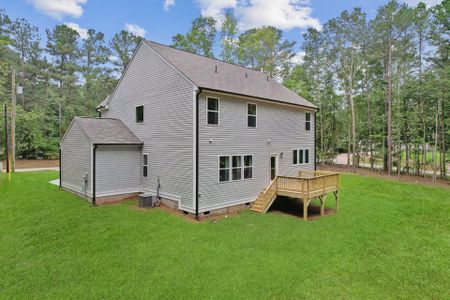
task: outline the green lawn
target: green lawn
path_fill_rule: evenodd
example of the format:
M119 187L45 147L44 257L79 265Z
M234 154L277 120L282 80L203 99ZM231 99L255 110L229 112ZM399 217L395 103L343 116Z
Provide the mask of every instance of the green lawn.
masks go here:
M160 210L139 211L132 209L133 202L92 208L84 201L47 183L58 176L56 172L19 173L10 178L0 174L0 295L1 299L86 298L122 299L127 298L333 298L421 298L448 299L450 295L450 191L446 189L418 186L371 178L346 175L342 176L341 213L308 222L279 213L257 214L249 211L214 223L210 222L196 223Z

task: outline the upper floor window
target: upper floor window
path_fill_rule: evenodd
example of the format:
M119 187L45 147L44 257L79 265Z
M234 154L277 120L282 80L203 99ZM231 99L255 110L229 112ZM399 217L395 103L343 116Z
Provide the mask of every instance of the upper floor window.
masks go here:
M207 124L210 125L219 125L219 100L220 99L216 98L207 97Z
M305 129L306 131L310 131L311 123L311 115L310 113L306 113L305 116Z
M136 109L136 123L143 123L144 119L144 106L137 106Z
M247 127L249 127L256 128L257 120L256 121L257 115L257 109L256 104L248 103L247 104Z

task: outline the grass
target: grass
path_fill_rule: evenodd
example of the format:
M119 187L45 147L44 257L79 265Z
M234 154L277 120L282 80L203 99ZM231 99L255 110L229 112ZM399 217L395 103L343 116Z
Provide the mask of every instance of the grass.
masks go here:
M84 298L311 298L421 298L448 299L450 292L450 193L448 189L420 186L366 177L342 175L341 213L309 222L279 213L259 214L248 211L217 222L195 223L159 210L141 211L134 210L132 201L120 204L92 208L84 201L47 183L58 176L55 172L16 173L10 180L3 174L0 181L0 299Z

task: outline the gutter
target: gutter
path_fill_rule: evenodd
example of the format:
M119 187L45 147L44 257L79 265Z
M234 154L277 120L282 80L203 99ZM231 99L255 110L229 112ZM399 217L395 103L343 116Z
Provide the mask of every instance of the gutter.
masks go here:
M199 191L198 193L199 181L199 96L202 91L200 87L196 94L196 117L195 115L196 120L195 124L196 128L196 133L195 142L196 146L195 161L195 193L195 216L196 220L199 220L199 201L198 197Z
M96 206L96 154L97 144L93 144L93 165L92 184L92 202L93 206Z
M228 92L220 90L208 88L204 88L205 91L209 91L214 93L225 94L240 97L244 97L249 98L276 103L297 107L305 109L312 111L316 111L320 110L316 107L313 107L305 105L292 103L284 101L271 99L262 97L248 95L237 93L232 92Z
M317 158L316 151L317 147L316 142L316 127L317 129L316 122L316 116L317 112L318 111L314 112L314 169L316 172L317 168Z

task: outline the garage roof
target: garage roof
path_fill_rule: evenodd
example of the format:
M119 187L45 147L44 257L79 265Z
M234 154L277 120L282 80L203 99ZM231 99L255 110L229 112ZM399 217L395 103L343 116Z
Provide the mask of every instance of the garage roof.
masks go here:
M123 124L121 120L112 118L102 118L80 117L74 117L74 122L78 123L85 134L86 134L93 144L108 144L115 145L122 144L137 145L142 144L142 141L137 138L125 124Z

